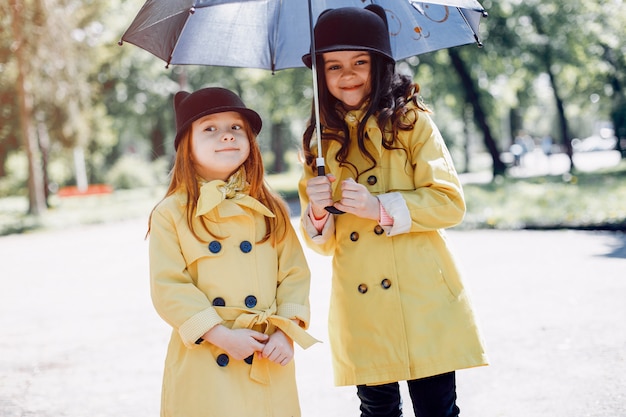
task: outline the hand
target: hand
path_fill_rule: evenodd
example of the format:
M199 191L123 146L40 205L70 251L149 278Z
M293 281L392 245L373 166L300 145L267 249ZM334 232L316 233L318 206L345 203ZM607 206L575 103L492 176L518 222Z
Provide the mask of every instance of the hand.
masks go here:
M334 204L335 207L347 213L350 213L362 218L367 218L379 221L380 213L379 200L369 192L369 190L363 185L358 183L351 178L349 178L341 183L342 196L341 200Z
M285 366L293 359L294 354L293 341L284 333L279 328L273 334L269 336L269 339L261 353L262 357L266 358L275 363Z
M316 219L322 219L327 213L324 208L333 205L332 194L332 188L331 183L336 180L335 176L331 174L328 174L324 176L317 176L310 179L307 183L306 188L306 192L309 199L312 212Z
M230 329L222 325L217 325L203 335L204 340L222 349L231 357L236 360L242 360L250 356L255 352L260 352L264 350L265 344L269 339L268 335L249 329Z

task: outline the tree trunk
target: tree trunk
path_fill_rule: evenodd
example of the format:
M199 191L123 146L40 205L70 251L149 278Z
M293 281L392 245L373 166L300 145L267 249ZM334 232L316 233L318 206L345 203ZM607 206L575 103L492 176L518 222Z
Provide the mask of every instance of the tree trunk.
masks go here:
M566 153L570 161L570 166L574 168L573 155L573 151L569 129L568 121L566 117L562 97L561 99L555 77L551 69L551 62L549 46L546 46L546 63L545 61L547 71L551 82L554 95L559 123L561 139L566 151Z
M50 207L48 201L50 196L50 192L49 185L50 187L49 170L49 161L50 143L50 139L48 133L47 128L43 120L37 120L37 133L39 149L41 153L42 167L42 173L43 187L46 205L48 209Z
M454 67L461 81L465 93L466 101L471 104L473 111L475 122L483 133L484 143L492 158L493 164L492 172L494 177L505 174L506 167L500 158L500 152L496 144L490 128L488 124L485 112L480 103L480 93L463 61L455 48L449 48L448 53Z
M542 50L539 55L543 62L546 72L549 76L554 95L558 118L562 145L565 147L566 153L570 161L570 169L574 168L573 152L568 122L565 113L563 101L560 95L555 76L552 70L553 62L551 46L549 42L544 45ZM544 23L542 18L536 9L533 9L530 14L532 18L533 24L538 34L547 37L547 33L544 29Z
M281 173L285 171L285 162L284 155L285 153L283 135L283 125L279 123L274 123L271 128L271 148L274 156L274 160L272 172L275 173Z
M151 159L155 160L166 155L165 136L163 132L162 123L158 120L153 127L150 133L151 148L152 150L151 155Z
M611 86L613 90L613 100L611 114L611 119L613 124L616 141L616 150L619 151L623 159L626 159L626 95L624 91L622 79L624 72L624 62L623 55L615 53L612 48L605 44L600 43L604 50L603 56L605 60L612 66L613 70L608 76L608 82Z
M39 156L37 140L33 123L32 111L33 107L32 100L27 84L26 76L27 72L27 65L24 50L25 45L21 29L22 25L19 19L22 12L23 6L18 0L10 0L10 9L12 13L12 26L13 38L15 41L15 54L17 65L17 77L16 88L18 99L21 132L23 137L25 149L29 164L28 188L29 196L29 206L28 213L32 215L39 216L46 211L46 205L42 171Z
M472 116L472 112L470 107L467 105L463 107L463 122L464 144L464 166L462 172L465 173L470 173L471 155L471 143L469 128L469 122Z

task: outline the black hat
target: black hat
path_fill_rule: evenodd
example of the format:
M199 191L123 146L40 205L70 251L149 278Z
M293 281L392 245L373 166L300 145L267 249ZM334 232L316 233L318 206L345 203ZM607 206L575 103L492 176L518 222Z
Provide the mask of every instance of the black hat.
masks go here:
M246 118L255 134L259 133L262 127L262 121L259 115L254 111L247 108L239 97L229 90L222 88L215 87L201 89L192 93L180 91L174 96L174 106L176 118L176 135L174 145L176 150L182 136L191 125L195 121L205 116L216 113L233 111L241 114Z
M364 8L352 7L328 9L321 13L315 25L314 31L316 55L328 52L347 50L359 50L377 53L394 62L391 50L386 14L383 8L377 5L369 5ZM310 52L301 58L307 67L311 68L312 64L311 54Z

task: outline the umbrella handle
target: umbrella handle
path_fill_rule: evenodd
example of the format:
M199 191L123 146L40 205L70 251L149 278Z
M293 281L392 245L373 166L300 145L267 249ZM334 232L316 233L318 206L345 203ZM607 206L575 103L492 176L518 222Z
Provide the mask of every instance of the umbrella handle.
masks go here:
M344 211L340 210L333 206L327 206L326 205L325 210L332 214L340 215L345 213ZM317 166L318 176L325 176L325 167L322 161L322 164L321 164Z

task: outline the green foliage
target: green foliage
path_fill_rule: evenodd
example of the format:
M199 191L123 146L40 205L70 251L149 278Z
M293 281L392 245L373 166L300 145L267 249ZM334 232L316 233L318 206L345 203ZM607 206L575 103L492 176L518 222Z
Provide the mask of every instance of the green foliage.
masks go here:
M467 204L467 216L460 228L486 228L509 229L532 228L589 228L626 229L626 163L622 162L620 166L610 170L592 173L580 173L575 176L553 176L522 179L502 178L498 181L488 184L469 184L464 187Z
M108 172L106 176L106 183L119 190L150 187L164 184L166 181L166 171L169 161L165 158L158 159L152 162L148 162L136 155L122 155Z
M27 175L28 171L27 167L28 161L23 153L14 152L7 157L5 168L7 175L0 177L0 198L10 196L26 196L26 186L28 179Z

